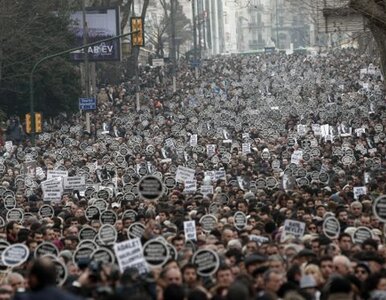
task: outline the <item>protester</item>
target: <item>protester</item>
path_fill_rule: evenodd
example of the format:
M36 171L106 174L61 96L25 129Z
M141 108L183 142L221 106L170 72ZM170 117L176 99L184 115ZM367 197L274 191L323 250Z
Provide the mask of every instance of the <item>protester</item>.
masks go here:
M386 187L386 148L385 143L386 109L382 75L377 67L377 61L350 48L314 55L273 53L250 56L229 56L203 60L197 79L188 62L180 61L178 73L178 91L172 92L172 78L168 72L159 68L141 68L141 104L136 106L134 81L125 82L118 86L107 85L99 87L97 111L91 111L91 130L86 132L84 112L45 120L43 133L39 134L34 148L16 117L9 120L4 144L0 145L0 211L2 267L6 274L0 287L0 299L55 299L91 298L96 299L349 299L381 299L385 286L384 207Z

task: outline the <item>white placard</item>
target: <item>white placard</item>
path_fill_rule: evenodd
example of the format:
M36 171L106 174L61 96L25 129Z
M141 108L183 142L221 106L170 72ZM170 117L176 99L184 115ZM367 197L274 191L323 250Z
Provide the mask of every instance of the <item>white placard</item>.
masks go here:
M85 177L83 176L77 176L75 177L64 177L63 179L63 183L64 189L81 190L85 189Z
M197 181L195 180L187 180L186 182L185 180L184 187L184 192L189 193L195 193L197 190Z
M320 127L321 131L321 134L323 138L327 138L325 137L329 135L329 125L327 124L325 124Z
M215 171L214 178L215 181L222 179L220 180L226 180L226 174L225 170L217 170L219 171Z
M189 143L191 147L197 146L197 140L198 142L197 134L193 134L190 136L190 140Z
M142 244L139 238L135 238L120 243L114 244L114 251L122 274L127 268L133 268L137 270L140 274L144 274L148 272L148 266L143 256Z
M207 156L210 157L214 156L216 152L216 145L214 144L209 144L206 146L207 152Z
M68 175L68 171L56 170L48 170L47 173L47 180L53 179L54 178L58 178L67 177Z
M360 187L353 187L353 189L354 199L358 200L361 194L362 195L366 195L367 193L367 188L366 186L362 186Z
M301 159L302 161L303 155L303 151L301 150L295 150L291 156L291 163L294 163L298 165L300 162Z
M62 179L61 177L57 177L49 180L47 180L41 183L41 188L43 192L43 199L46 201L51 201L60 202L63 191Z
M247 154L251 153L251 147L250 143L242 143L242 153L243 155L247 155Z
M365 128L357 128L356 130L355 128L355 132L358 138L359 137L360 137L362 133L365 133Z
M212 185L203 185L202 187L201 185L200 192L205 196L209 194L213 194L213 190L214 190Z
M175 177L176 181L180 183L184 183L186 181L190 181L194 179L195 173L195 171L196 170L181 166L178 166Z
M290 235L298 239L299 238L303 237L305 230L305 223L303 222L287 219L286 219L284 223L284 229L282 235L282 241L283 241L285 237Z
M196 233L196 228L195 221L185 221L184 224L185 240L197 240Z
M44 180L46 176L44 171L41 167L37 167L36 170L36 177L40 180Z
M164 59L162 58L153 58L152 61L152 65L153 67L157 67L164 66Z
M312 124L312 131L313 131L315 136L320 136L321 134L321 128L320 124Z
M307 127L308 126L299 124L298 126L297 124L297 131L298 135L303 136L305 135L307 130L306 131Z
M6 152L11 153L13 146L13 142L11 141L6 141L4 146L6 150Z

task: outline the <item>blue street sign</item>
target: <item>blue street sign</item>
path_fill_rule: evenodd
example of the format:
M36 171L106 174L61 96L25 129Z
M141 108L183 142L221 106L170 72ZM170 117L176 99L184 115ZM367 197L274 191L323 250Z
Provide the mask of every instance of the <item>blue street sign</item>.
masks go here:
M94 98L79 98L79 109L85 111L91 110L95 110L97 107L96 99Z
M200 62L201 64L200 60L192 60L191 62L191 66L192 68L199 67L200 67Z

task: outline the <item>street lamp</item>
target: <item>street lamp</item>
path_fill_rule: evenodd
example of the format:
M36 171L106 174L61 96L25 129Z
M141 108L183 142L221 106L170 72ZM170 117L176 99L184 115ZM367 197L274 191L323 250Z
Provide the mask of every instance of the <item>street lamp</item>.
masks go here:
M35 126L34 103L34 73L38 66L42 63L50 59L66 54L70 53L77 50L83 49L87 50L88 47L105 42L111 41L129 35L139 32L140 31L132 31L132 32L121 34L110 38L99 40L95 42L86 44L73 48L66 50L50 55L44 57L37 61L34 65L30 73L29 80L30 105L31 125L31 141L33 148L35 145Z

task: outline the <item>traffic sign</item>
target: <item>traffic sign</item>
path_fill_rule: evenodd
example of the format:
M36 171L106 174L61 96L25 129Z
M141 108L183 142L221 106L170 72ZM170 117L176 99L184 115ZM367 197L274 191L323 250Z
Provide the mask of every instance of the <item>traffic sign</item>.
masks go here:
M95 110L97 107L97 103L95 98L79 98L79 109L85 111L91 110Z

